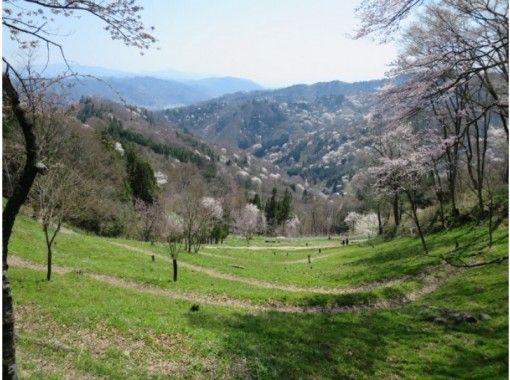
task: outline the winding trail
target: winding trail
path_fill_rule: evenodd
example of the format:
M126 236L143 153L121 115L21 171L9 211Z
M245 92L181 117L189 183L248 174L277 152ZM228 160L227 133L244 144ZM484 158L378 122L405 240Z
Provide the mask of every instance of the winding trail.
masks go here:
M196 253L201 256L206 256L216 258L228 259L233 260L238 260L247 262L271 264L271 265L275 264L279 265L296 264L305 263L309 262L307 258L293 260L279 261L273 261L271 262L263 260L259 260L241 257L235 257L218 254L207 252L201 252ZM313 263L313 261L322 259L333 256L339 253L332 253L328 254L314 256L310 256Z
M400 284L406 280L406 277L395 279L376 281L353 287L332 288L318 287L302 287L291 285L278 284L253 278L239 276L219 271L209 268L197 265L179 261L180 266L194 271L204 273L211 277L242 283L262 288L281 290L291 292L340 295L345 294L349 294L367 291L375 289L388 287ZM169 258L148 250L138 248L125 244L114 242L109 243L127 249L152 256L153 255L167 262L172 262Z
M442 279L430 274L422 275L420 279L423 283L423 287L394 299L383 300L368 304L363 304L339 306L304 306L287 304L279 301L274 301L261 304L229 297L200 293L166 289L125 279L119 277L83 271L79 269L59 266L52 266L53 272L58 274L77 273L106 284L153 295L163 296L173 299L224 307L233 307L255 312L307 313L341 313L394 308L416 300L420 297L434 291L439 285ZM43 272L47 269L45 265L25 260L13 255L9 255L9 266L31 269Z
M237 250L241 249L250 251L250 250L254 251L273 250L286 250L293 251L300 250L321 249L340 248L341 246L337 245L333 245L329 244L329 245L302 246L276 246L272 247L254 246L247 246L249 247L241 246L223 246L205 245L204 248L211 249Z

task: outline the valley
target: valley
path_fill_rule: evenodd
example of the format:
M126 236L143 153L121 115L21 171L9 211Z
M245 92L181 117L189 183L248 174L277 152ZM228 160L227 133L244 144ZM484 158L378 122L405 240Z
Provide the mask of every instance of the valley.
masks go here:
M502 0L387 1L369 0L278 2L91 0L5 0L3 7L2 148L3 379L508 379L509 262L508 3Z

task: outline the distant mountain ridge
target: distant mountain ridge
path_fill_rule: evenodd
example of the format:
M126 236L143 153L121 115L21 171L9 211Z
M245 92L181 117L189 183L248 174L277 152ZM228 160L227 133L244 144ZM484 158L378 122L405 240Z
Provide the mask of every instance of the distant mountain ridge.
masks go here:
M76 101L85 96L102 98L107 100L118 101L122 98L129 104L155 109L169 108L193 104L230 93L251 91L262 89L259 85L248 80L236 78L211 78L182 82L145 76L137 76L133 77L98 77L99 80L88 77L75 79L73 78L65 80L72 85L66 89L66 94L70 101Z
M122 99L131 104L153 109L182 106L191 104L232 93L253 91L264 89L259 84L247 79L231 77L209 77L199 74L187 73L171 70L143 73L133 73L90 66L73 66L72 70L82 76L65 80L70 86L65 91L66 97L71 101L76 101L85 96L95 97L115 101ZM36 67L44 77L54 77L70 70L64 65L50 65L46 67Z
M335 80L336 81L323 82L319 82L311 85L299 84L279 89L268 91L263 91L252 94L255 95L264 95L269 96L276 101L294 102L295 101L314 101L320 97L340 95L345 96L351 95L364 92L374 92L386 81L382 80L376 80L353 82L352 83Z
M63 73L71 70L76 73L84 75L92 75L100 77L115 77L122 78L127 77L146 76L155 78L185 82L186 81L204 79L218 76L207 74L201 74L169 69L165 70L135 71L127 71L108 68L100 66L81 65L72 63L68 66L63 63L56 64L40 65L36 65L32 68L46 77L54 77Z

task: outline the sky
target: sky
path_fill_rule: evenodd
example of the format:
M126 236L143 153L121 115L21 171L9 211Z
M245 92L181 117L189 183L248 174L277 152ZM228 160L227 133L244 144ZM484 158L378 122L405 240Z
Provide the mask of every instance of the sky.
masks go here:
M51 29L62 37L54 37L62 43L67 59L80 65L97 66L132 72L163 70L176 70L213 76L232 76L250 79L269 87L334 80L355 81L382 78L388 69L388 65L396 56L396 45L381 45L368 39L352 40L348 35L354 31L358 21L354 15L354 10L361 0L137 0L145 8L142 15L146 25L155 27L158 49L151 49L142 57L135 49L124 46L121 42L110 40L100 21L91 16L84 15L80 18L57 18ZM17 50L4 31L3 40L4 57L17 54ZM52 50L50 62L61 62L58 51ZM41 50L36 56L41 60L46 59L46 50Z

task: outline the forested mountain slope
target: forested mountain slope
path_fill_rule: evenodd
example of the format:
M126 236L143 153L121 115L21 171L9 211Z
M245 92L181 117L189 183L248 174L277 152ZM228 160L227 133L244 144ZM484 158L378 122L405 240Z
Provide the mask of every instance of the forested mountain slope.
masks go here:
M73 105L60 116L64 124L57 124L53 127L44 127L37 131L46 165L54 166L64 162L82 176L84 191L79 195L78 210L68 222L86 230L105 235L136 235L136 231L130 231L136 218L132 201L140 198L152 203L155 199L172 198L176 193L176 186L182 179L195 173L204 185L205 195L223 199L235 205L239 199L253 198L255 194L265 198L269 197L273 186L282 189L291 185L295 192L297 180L291 180L273 164L261 161L249 154L243 154L241 150L217 147L204 141L185 130L171 128L166 121L146 109L92 98L84 98L78 103ZM3 131L4 155L4 196L9 197L22 166L23 149L21 144L22 138L17 129L7 124ZM138 194L136 188L140 188L142 192ZM224 198L229 193L229 199Z
M245 150L260 158L266 159L280 166L290 175L299 175L311 182L315 183L324 181L324 191L328 193L341 191L342 176L352 173L352 156L350 152L350 144L359 137L359 128L363 123L363 116L367 111L371 96L385 81L379 80L366 82L348 83L338 81L308 85L297 85L281 89L230 95L186 107L164 110L164 117L172 124L202 136L209 141L233 145Z

